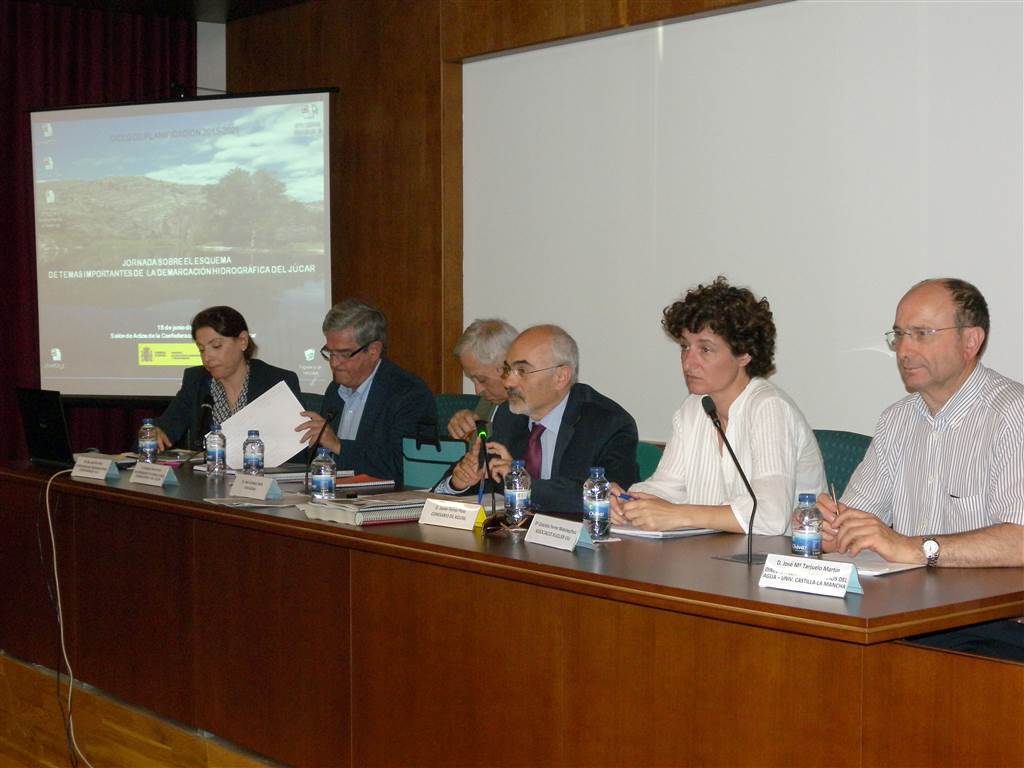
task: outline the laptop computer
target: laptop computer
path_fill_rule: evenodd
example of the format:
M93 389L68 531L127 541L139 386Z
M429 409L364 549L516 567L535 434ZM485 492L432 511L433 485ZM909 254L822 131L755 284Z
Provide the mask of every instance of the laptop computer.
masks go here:
M18 387L16 392L30 458L33 464L50 467L72 467L74 463L60 392L56 391L25 388Z

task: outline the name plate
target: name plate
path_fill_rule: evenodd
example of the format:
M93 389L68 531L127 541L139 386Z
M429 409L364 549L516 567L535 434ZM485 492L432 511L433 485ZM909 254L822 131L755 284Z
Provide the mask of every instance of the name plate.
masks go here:
M177 485L178 481L173 469L167 465L138 462L135 467L129 479L131 483L160 487L167 485Z
M573 551L578 545L593 550L594 544L588 531L582 522L575 522L547 515L537 514L533 518L525 539L529 543L533 543L568 551Z
M837 597L843 597L848 592L863 594L856 568L853 563L845 563L821 560L814 558L795 557L772 554L767 556L758 587L767 587Z
M86 478L103 480L120 478L115 459L84 456L80 456L75 459L75 464L71 474L72 478Z
M419 524L446 527L464 530L471 530L482 523L485 516L483 509L478 503L458 502L433 498L428 498L419 517Z
M238 474L229 491L230 495L234 496L259 500L278 499L282 498L282 492L275 479L271 477L254 475L246 475Z

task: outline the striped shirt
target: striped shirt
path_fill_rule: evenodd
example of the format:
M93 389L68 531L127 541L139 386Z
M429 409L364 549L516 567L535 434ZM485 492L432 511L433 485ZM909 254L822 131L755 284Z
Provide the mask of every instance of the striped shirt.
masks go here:
M824 490L826 483L821 454L813 433L802 413L783 391L765 379L754 377L730 406L726 433L759 501L753 533L777 535L789 532L791 514L799 493L817 493ZM685 400L673 417L673 433L655 473L647 480L633 485L630 489L650 493L675 504L728 505L744 531L748 528L753 502L724 445L720 450L716 429L703 409L700 396L692 395Z
M1000 523L1024 524L1024 386L979 364L954 395L934 416L930 413L920 393L914 393L889 407L881 416L865 458L854 473L841 501L849 506L875 514L900 534L917 536L961 533Z

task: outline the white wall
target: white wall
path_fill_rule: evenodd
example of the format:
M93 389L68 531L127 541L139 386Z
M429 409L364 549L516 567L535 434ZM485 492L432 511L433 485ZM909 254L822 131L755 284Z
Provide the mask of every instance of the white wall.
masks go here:
M990 301L993 329L985 363L1017 379L1024 378L1024 264L1022 142L1022 2L795 2L752 9L468 63L464 69L465 318L501 315L520 327L540 322L562 323L580 342L582 378L616 399L637 417L642 439L666 439L672 412L685 394L676 349L660 332L660 311L689 287L721 274L770 298L778 329L776 382L792 394L815 427L872 432L879 411L904 393L882 334L892 325L896 301L911 284L927 276L957 275L975 282Z

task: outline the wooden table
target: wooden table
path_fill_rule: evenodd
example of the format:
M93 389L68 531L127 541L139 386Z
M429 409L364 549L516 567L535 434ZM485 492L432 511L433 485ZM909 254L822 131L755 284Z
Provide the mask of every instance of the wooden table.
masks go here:
M69 655L79 678L133 704L206 730L285 763L320 766L419 765L1022 765L1024 749L1024 666L927 649L895 641L915 634L1024 613L1024 569L918 570L864 581L865 595L836 599L758 588L759 569L711 558L744 551L744 537L724 534L666 541L629 540L574 554L477 533L406 524L361 529L307 520L295 508L267 513L213 506L200 500L225 490L185 470L180 487L163 490L117 482L55 480L51 496ZM55 621L45 582L51 555L42 496L47 474L23 465L0 466L0 648L18 657L57 668ZM757 537L755 551L788 552L788 538Z

